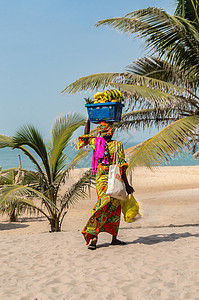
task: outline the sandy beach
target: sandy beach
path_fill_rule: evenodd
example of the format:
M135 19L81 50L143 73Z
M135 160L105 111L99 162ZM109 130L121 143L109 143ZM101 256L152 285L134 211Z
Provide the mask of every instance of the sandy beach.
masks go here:
M4 215L0 217L0 277L0 300L31 300L35 299L42 300L94 299L161 300L180 300L187 299L194 300L199 299L199 270L198 266L199 256L199 166L193 166L185 167L161 167L151 171L144 168L137 168L133 173L133 186L135 190L135 197L139 202L141 208L142 218L131 224L125 223L122 215L119 233L119 238L128 244L121 246L110 246L111 236L105 233L99 235L99 241L96 251L88 250L83 238L81 232L90 214L96 200L96 194L93 189L89 198L79 202L67 212L61 233L49 233L48 222L40 215L22 215L17 223L9 223ZM65 188L78 178L79 174L82 170L75 170L72 178L63 188Z

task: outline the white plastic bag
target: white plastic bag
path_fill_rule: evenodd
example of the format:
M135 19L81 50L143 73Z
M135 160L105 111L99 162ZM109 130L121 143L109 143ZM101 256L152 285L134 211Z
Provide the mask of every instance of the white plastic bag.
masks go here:
M126 187L120 174L120 172L117 159L117 142L116 144L116 148L114 156L114 162L116 162L117 163L109 166L109 170L108 185L106 193L107 195L117 199L125 201L127 196L126 191Z

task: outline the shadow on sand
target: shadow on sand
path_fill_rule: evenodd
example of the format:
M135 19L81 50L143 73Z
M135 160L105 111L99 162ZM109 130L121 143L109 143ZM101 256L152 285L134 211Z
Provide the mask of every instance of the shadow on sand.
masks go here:
M124 245L117 245L120 246L126 246L132 244L141 244L150 245L157 244L163 242L173 242L178 239L192 237L199 237L199 234L192 234L188 232L184 232L186 233L181 233L175 234L177 233L165 234L158 234L141 237L131 242L125 241L127 243ZM113 246L109 244L111 243L104 243L102 244L98 244L97 247L98 248Z
M9 221L1 223L0 224L0 230L9 230L21 228L26 228L30 226L31 225L25 224L23 223L30 222L28 223L33 222L42 222L46 220L45 217L41 216L42 217L36 216L38 217L19 217L18 222L7 222Z
M102 244L97 244L97 248L102 248L111 246L110 245L110 243L104 243Z
M199 237L199 234L192 234L188 232L184 232L186 233L181 233L175 234L177 233L167 234L161 234L151 235L143 237L141 237L131 242L127 242L127 246L129 244L138 244L136 243L142 244L151 245L163 242L172 242L178 239L192 237Z
M9 230L21 228L25 228L29 227L29 225L18 223L0 223L0 231L3 230Z
M35 217L20 217L19 220L21 223L30 222L41 222L46 221L46 218L42 216L39 217L39 216Z

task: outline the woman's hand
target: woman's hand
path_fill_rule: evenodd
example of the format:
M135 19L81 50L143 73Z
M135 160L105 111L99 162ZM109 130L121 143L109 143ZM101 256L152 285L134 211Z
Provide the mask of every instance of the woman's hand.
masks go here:
M129 194L133 194L131 193L135 192L134 188L128 184L126 186L126 192Z
M130 185L129 184L127 179L126 172L127 171L123 170L122 175L123 176L121 176L125 184L126 188L126 192L129 194L133 193L135 191L133 187Z

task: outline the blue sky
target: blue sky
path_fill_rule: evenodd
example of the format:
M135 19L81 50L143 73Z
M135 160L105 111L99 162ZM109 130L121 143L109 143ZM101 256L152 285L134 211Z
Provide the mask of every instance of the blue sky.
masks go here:
M88 0L27 0L0 0L0 38L1 42L0 51L0 101L1 105L0 124L0 134L13 135L20 126L30 123L36 126L44 136L48 136L53 122L58 117L69 112L78 111L86 115L83 98L89 93L73 95L61 95L60 92L70 83L83 76L103 72L120 72L135 59L145 55L144 42L132 36L125 35L106 27L95 28L95 22L110 17L121 16L137 9L152 6L161 7L172 13L175 7L175 1L163 0L142 0L138 1L120 0L102 0L98 1ZM144 135L139 132L134 132L134 139L140 140L149 136L148 130Z

